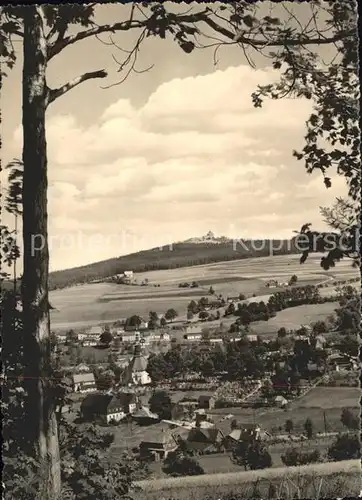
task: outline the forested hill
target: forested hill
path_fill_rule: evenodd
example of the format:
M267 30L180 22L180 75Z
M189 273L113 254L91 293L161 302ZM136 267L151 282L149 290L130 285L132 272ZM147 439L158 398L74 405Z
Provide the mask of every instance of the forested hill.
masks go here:
M231 239L217 244L208 242L202 243L183 242L174 244L171 250L168 245L162 249L156 248L102 261L79 267L50 273L49 280L49 286L51 290L102 279L130 270L137 272L143 272L156 270L177 268L246 258L267 256L271 255L270 248L281 248L273 251L274 255L297 253L292 240L243 240L243 244L237 243L235 248Z

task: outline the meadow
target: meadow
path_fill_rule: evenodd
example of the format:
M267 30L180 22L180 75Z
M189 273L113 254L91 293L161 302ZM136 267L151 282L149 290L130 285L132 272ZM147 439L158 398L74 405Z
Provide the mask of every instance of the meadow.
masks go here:
M176 478L171 478L147 481L140 481L135 484L137 488L137 497L141 500L154 500L162 498L164 500L185 500L191 497L195 500L219 500L223 498L238 500L252 498L270 498L270 488L272 484L274 491L273 497L287 500L295 498L328 498L357 497L361 490L361 464L359 460L351 460L341 462L325 463L296 467L284 467L254 471L243 471Z
M149 286L118 285L113 283L98 283L79 285L50 292L50 303L56 309L51 312L52 329L59 330L74 328L80 328L104 322L109 322L128 317L134 314L138 314L147 318L150 311L161 313L173 307L181 316L185 316L187 304L193 299L195 300L206 295L211 285L217 294L221 294L225 297L242 293L248 298L254 300L251 295L256 294L258 300L267 299L268 295L278 290L266 288L266 281L270 279L288 280L293 274L297 275L299 284L328 282L334 279L345 279L354 277L358 274L348 261L340 262L333 270L325 271L320 267L320 255L310 257L305 264L299 265L299 255L254 258L166 270L160 270L134 274L138 284L142 283L145 279L149 280ZM179 288L179 283L198 281L199 288ZM323 311L323 305L318 305L311 314L313 322L318 310ZM323 288L323 294L330 293L329 289ZM290 313L290 317L298 313L294 309ZM305 309L299 316L307 314ZM293 321L286 319L286 323ZM287 311L282 312L288 315Z

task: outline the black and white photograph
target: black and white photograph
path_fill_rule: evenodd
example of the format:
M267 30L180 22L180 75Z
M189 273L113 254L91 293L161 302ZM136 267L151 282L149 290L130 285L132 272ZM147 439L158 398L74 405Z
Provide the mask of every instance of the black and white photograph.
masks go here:
M226 2L92 2L2 4L0 8L1 117L1 295L2 493L5 500L174 500L315 499L362 496L359 351L361 315L360 230L361 191L359 45L359 14L356 0L256 1L243 0Z

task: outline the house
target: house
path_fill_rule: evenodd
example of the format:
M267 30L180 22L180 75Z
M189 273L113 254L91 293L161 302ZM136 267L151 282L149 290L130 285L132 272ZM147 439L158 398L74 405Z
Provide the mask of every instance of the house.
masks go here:
M203 326L199 325L187 325L185 329L185 334L188 335L195 335L200 334L201 337Z
M128 271L124 271L122 278L122 281L125 283L131 283L134 279L134 274L132 270Z
M143 335L144 340L149 344L149 343L154 342L169 342L171 338L169 334L166 332L151 332L153 333L148 333Z
M222 341L224 340L220 337L212 337L208 339L210 343L215 344L224 342Z
M80 363L82 364L77 365L75 369L76 373L79 373L90 372L90 370L89 366L84 363Z
M132 419L133 419L140 425L150 425L154 423L159 420L159 418L157 414L151 412L147 406L142 406L142 407L135 411L132 415Z
M139 446L140 456L143 458L151 458L155 461L158 461L166 459L169 453L175 451L178 447L178 439L177 435L179 431L177 428L173 433L168 424L161 422L150 427L149 431L145 433Z
M90 336L85 338L82 340L82 344L85 348L85 346L89 347L93 347L98 345L98 344L99 339L94 336Z
M184 411L188 411L196 409L199 405L199 403L197 399L193 397L190 397L186 395L186 396L179 401L178 400L178 404Z
M186 334L184 335L184 339L188 341L200 341L202 339L202 335L200 334L192 333L194 334Z
M92 392L96 391L96 385L94 375L93 373L77 373L73 375L73 388L74 392L78 392L83 393Z
M146 385L151 383L151 379L147 371L147 360L141 353L141 345L137 344L134 351L134 355L127 367L125 368L122 379L123 383L129 385Z
M211 424L210 426L206 427L196 427L190 430L185 443L187 449L197 454L203 454L213 452L220 452L224 447L223 443L224 441L224 437L220 429Z
M125 343L130 343L139 342L141 337L141 335L139 331L137 330L135 331L127 331L121 334L120 336L120 340Z
M258 340L258 336L256 335L255 335L250 334L246 335L247 340L250 342L257 342Z
M288 400L282 396L280 395L279 395L275 397L274 402L276 405L282 408L283 408L288 404Z
M215 403L216 401L214 397L210 395L200 395L198 399L198 402L199 408L204 409L212 409L215 407Z
M67 337L66 333L57 333L56 335L58 343L61 344L65 344L67 339Z
M91 326L85 333L85 338L89 336L100 336L103 332L103 328L100 326Z
M81 406L81 414L84 419L88 421L100 420L101 421L108 424L113 421L118 422L123 419L126 415L131 414L136 411L137 405L137 399L135 393L121 393L113 394L109 393L105 394L101 393L89 395L83 400Z
M125 331L123 327L118 327L114 329L113 332L112 332L115 337L121 337L122 335Z
M125 325L124 329L126 332L130 332L147 330L148 328L148 322L143 320L142 319L138 325Z
M261 437L261 429L258 424L250 423L245 423L241 424L238 424L238 428L232 430L224 439L224 445L227 450L231 450L238 442L243 441L250 441L259 440Z
M326 342L326 340L324 336L322 335L317 335L314 340L316 350L317 349L324 349Z

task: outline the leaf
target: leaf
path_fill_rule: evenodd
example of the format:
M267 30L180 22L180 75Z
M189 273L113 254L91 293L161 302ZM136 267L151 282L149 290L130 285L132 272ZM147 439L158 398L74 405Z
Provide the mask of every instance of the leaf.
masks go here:
M194 50L195 46L193 42L189 41L183 41L185 42L181 42L180 45L182 49L185 53L190 53Z
M330 188L332 186L331 179L328 177L324 177L324 183L327 188Z
M250 28L253 27L255 19L251 16L250 15L246 15L243 19L243 23L248 27Z

